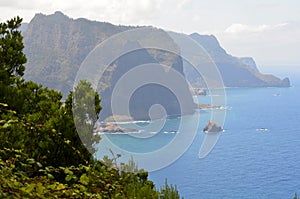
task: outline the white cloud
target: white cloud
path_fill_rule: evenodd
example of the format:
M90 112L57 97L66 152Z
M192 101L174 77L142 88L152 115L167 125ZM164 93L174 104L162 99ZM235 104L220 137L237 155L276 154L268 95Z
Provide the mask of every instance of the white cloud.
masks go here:
M81 0L72 0L72 4L70 1L52 0L42 0L44 1L36 0L21 1L15 0L1 0L0 5L1 21L9 19L17 15L19 15L24 18L28 23L31 19L35 13L41 13L50 14L56 11L61 11L65 13L71 17L76 18L82 17L100 21L106 21L118 24L134 24L151 23L151 20L160 16L158 14L162 12L161 8L161 4L165 1L161 0L143 0L139 1L133 0L89 0L88 2L84 2ZM175 4L181 1L176 0Z
M41 9L43 10L51 8L52 1L48 1L32 0L28 1L10 0L1 0L0 3L0 8L1 11L6 9L17 10L21 10L25 11L26 10L30 10L32 11L36 9Z
M137 25L150 25L153 21L153 19L157 18L161 12L161 6L162 0L145 0L141 1L131 0L100 0L102 1L96 0L91 0L86 4L75 3L72 7L65 7L66 13L75 18L79 17L78 16L100 21L107 21L116 24L121 24L130 25L128 24ZM61 7L60 5L56 7Z
M186 5L192 1L190 0L180 0L182 1L178 1L177 4L177 9L181 9Z
M281 24L269 25L264 25L266 24L260 25L256 25L238 24L233 24L228 27L225 31L225 33L257 33L267 31L278 30L284 28L289 24L287 23L279 23Z
M24 22L29 22L35 13L52 14L56 11L61 11L71 18L85 18L93 20L109 22L114 24L135 25L151 25L169 30L187 33L197 32L211 34L215 34L220 41L224 48L234 55L241 56L252 56L258 60L277 63L281 58L282 62L288 61L296 63L300 63L298 55L300 51L300 22L280 23L285 21L300 20L299 8L300 2L295 0L278 1L267 0L263 3L260 1L246 0L242 1L232 0L224 1L214 0L208 1L186 0L93 0L86 1L78 0L29 0L25 1L15 0L0 0L0 21L6 20L18 15L24 19Z
M258 25L236 24L232 24L222 32L217 34L217 36L220 40L223 47L231 54L242 57L243 56L253 56L259 65L293 65L300 64L299 51L300 53L300 21L295 21L293 22L281 23L270 25Z

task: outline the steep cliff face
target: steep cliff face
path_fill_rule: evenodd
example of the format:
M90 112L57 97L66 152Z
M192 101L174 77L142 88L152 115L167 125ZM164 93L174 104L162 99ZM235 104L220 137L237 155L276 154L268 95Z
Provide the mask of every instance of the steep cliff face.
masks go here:
M166 114L172 116L193 113L196 107L193 101L187 82L181 79L176 82L180 91L185 97L179 101L178 96L165 86L154 83L146 84L142 85L130 96L130 100L128 105L130 112L130 117L137 120L150 120L149 111L153 105L160 104L165 110ZM147 49L141 49L139 50L130 52L120 57L108 68L108 72L106 76L102 76L105 82L109 82L109 86L104 89L102 93L103 99L101 104L104 108L100 114L101 118L106 118L112 115L111 109L106 107L111 107L112 96L113 90L120 79L124 75L135 68L147 63L147 67L154 67L155 64L157 67L161 60L160 61L159 57L164 60L172 58L172 65L168 65L183 75L182 61L181 58L176 55L164 52L151 50L151 54ZM159 77L169 80L172 78L169 68L164 67L164 65L161 65L160 69L153 70L147 74L140 74L143 76L151 77L152 80L160 79ZM127 90L120 90L112 97L117 97L120 102L125 102L128 95ZM138 42L127 41L124 47L125 49L127 45L133 45L138 48L140 47ZM122 112L122 108L114 112L115 115L129 116L126 112ZM161 118L159 117L164 116L159 114L153 117ZM100 82L103 82L100 78ZM158 56L153 56L154 54Z
M225 86L230 87L266 87L270 86L279 87L288 87L290 86L288 78L282 80L272 75L261 74L257 68L255 61L251 58L238 58L230 55L222 48L217 40L214 36L210 35L201 35L194 33L189 36L193 39L205 49L212 59L211 61L215 63L217 67L221 74ZM196 72L191 68L185 70L187 77L191 77L189 80L193 83L199 86L204 85L203 78L193 75ZM201 64L206 64L204 63L198 63Z
M59 12L51 15L36 14L35 16L28 25L24 34L25 53L28 58L28 62L26 66L25 78L28 79L34 80L47 86L61 91L66 95L72 88L74 79L79 66L91 50L98 44L113 34L129 29L131 27L117 26L107 23L89 21L85 19L80 19L74 20Z
M46 16L38 13L29 24L26 30L24 39L25 47L25 53L28 58L27 68L25 78L33 80L55 89L60 90L66 96L72 88L79 67L89 53L93 49L100 43L112 35L135 28L136 27L116 26L108 23L94 22L83 19L74 20L66 16L60 12L56 12L55 14ZM168 68L172 68L183 75L183 69L181 57L175 54L155 49L142 49L122 56L116 60L108 67L99 82L99 91L102 98L102 106L105 107L101 112L101 117L105 118L111 115L111 96L115 85L120 78L128 71L139 65L151 63L159 63L163 64L162 71L168 76ZM185 82L179 82L183 86L181 91L187 94L185 99L186 109L182 111L178 101L172 92L162 86L154 85L145 85L134 93L131 99L130 104L131 117L135 119L149 119L149 110L152 105L157 104L161 104L165 108L168 115L177 115L190 113L194 112L195 106L191 95L189 92L188 84ZM173 42L163 30L152 28L152 37L146 38L144 42L151 42L151 40L156 40L172 47L175 51L179 51L178 47ZM120 41L124 48L133 45L139 46L139 42L129 41ZM127 93L120 93L118 97L122 98ZM107 50L113 50L113 47ZM107 66L98 66L102 68Z
M38 14L33 18L29 24L25 24L21 27L24 34L25 53L28 59L25 74L25 78L29 80L33 80L46 86L52 88L59 90L66 96L72 89L76 75L81 64L92 49L112 35L137 28L129 26L117 26L107 23L91 21L84 19L71 19L59 11L51 15ZM150 28L151 32L150 36L143 38L145 43L158 42L174 50L175 53L166 52L162 50L154 49L142 49L136 52L129 53L116 60L108 67L99 83L99 90L100 94L103 99L102 104L105 107L110 107L111 96L113 88L120 77L125 73L136 66L149 63L158 63L164 65L161 74L168 76L168 70L171 68L186 76L191 83L198 86L205 86L203 78L197 74L193 68L184 68L182 63L183 61L179 55L180 49L163 29ZM290 84L288 79L281 80L273 75L264 75L259 72L253 59L251 58L237 58L230 55L221 47L218 41L214 36L202 35L195 33L189 36L200 44L208 53L218 68L224 81L225 86L230 87L253 87L276 86L289 86ZM174 94L167 89L156 85L145 85L134 93L130 103L133 119L145 119L149 118L148 109L154 104L161 104L166 108L166 112L170 115L176 115L181 114L179 103ZM176 82L186 96L184 113L192 113L195 107L186 82ZM127 45L140 45L139 42L125 41L121 41L124 49ZM108 109L102 111L103 117L109 116L112 111Z

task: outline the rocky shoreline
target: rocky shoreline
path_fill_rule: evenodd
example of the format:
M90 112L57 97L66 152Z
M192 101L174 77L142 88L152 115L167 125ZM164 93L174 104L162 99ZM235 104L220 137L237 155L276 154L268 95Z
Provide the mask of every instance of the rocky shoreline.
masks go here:
M96 127L95 132L98 133L115 134L121 134L132 133L136 133L139 131L135 129L125 128L123 128L115 124L111 123L102 123Z

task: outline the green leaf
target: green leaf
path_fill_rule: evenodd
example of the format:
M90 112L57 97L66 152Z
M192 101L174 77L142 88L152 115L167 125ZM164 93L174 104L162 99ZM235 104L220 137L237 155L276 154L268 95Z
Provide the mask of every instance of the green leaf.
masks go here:
M3 128L7 128L11 126L11 124L7 123L6 122L3 126Z
M72 180L73 176L71 175L67 175L65 178L66 181L68 182Z
M83 185L88 185L89 181L89 179L86 174L82 174L84 175L81 175L80 179L80 183L85 184Z
M70 140L66 140L64 141L66 144L70 144L72 142Z
M65 189L65 185L60 183L59 183L57 187L58 190L63 189Z
M39 162L37 162L37 166L41 168L42 166L43 165Z
M54 179L54 176L53 175L48 173L47 176L49 179Z
M34 164L35 162L35 160L31 158L26 160L28 161L27 162L30 164Z
M8 119L8 123L17 123L19 121L17 120L11 120L13 119L9 120Z
M64 171L64 173L69 175L73 175L73 172L67 168L65 168Z
M55 190L56 188L56 184L52 184L48 186L48 189Z
M42 194L44 191L45 187L43 187L42 183L38 182L40 183L37 183L36 189L37 193Z
M35 184L29 184L28 186L21 188L21 190L27 192L25 193L29 193L32 192L35 187Z

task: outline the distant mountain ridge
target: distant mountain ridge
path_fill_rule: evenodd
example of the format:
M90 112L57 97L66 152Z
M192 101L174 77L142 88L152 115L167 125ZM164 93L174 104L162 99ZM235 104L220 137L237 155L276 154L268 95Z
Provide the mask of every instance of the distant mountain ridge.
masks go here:
M260 73L253 58L249 57L239 58L228 54L220 45L216 38L212 35L199 35L198 33L194 33L189 36L192 38L203 47L204 47L218 68L221 74L223 80L226 87L290 87L290 82L288 78L282 80L272 75L267 75ZM196 84L199 86L203 86L204 82L200 78L188 78L191 82ZM196 72L192 69L185 71L185 74L190 77Z
M72 89L75 78L80 65L89 53L100 43L115 34L134 29L138 27L130 26L115 25L105 22L101 22L91 21L83 18L75 19L70 18L61 12L56 12L50 15L36 14L29 24L25 24L21 27L24 37L25 53L28 59L26 66L25 79L33 80L46 86L60 91L66 96ZM220 72L226 87L266 87L270 86L279 87L290 87L289 78L282 80L272 75L264 75L259 72L253 59L251 58L239 58L229 55L220 45L217 39L212 35L201 35L194 33L189 36L201 45L208 53L218 68ZM118 59L109 69L104 75L101 82L99 84L100 94L103 99L104 106L108 106L112 87L121 73L139 64L143 64L142 60L146 63L150 61L152 63L160 63L173 68L184 75L191 84L198 87L206 87L202 77L196 74L192 68L185 68L182 63L182 59L178 55L153 49L148 49L135 55L128 55L128 57L122 58L126 64L122 63ZM156 40L166 45L171 46L174 51L180 53L180 48L169 38L164 30L155 28L151 28L153 33L151 38L145 38L145 40ZM142 99L148 104L161 102L163 104L167 102L170 95L163 91L155 94L159 97L153 101L149 101ZM140 103L136 103L136 119L147 119L146 109L142 108ZM175 110L178 102L171 97L172 105L167 112L177 115L179 110ZM186 112L191 112L194 107L191 97L187 97L187 102L190 106ZM184 89L188 89L188 85L182 82ZM155 88L148 88L151 93ZM107 116L111 113L102 111ZM140 97L144 96L140 93L136 94ZM130 44L125 41L124 45Z

